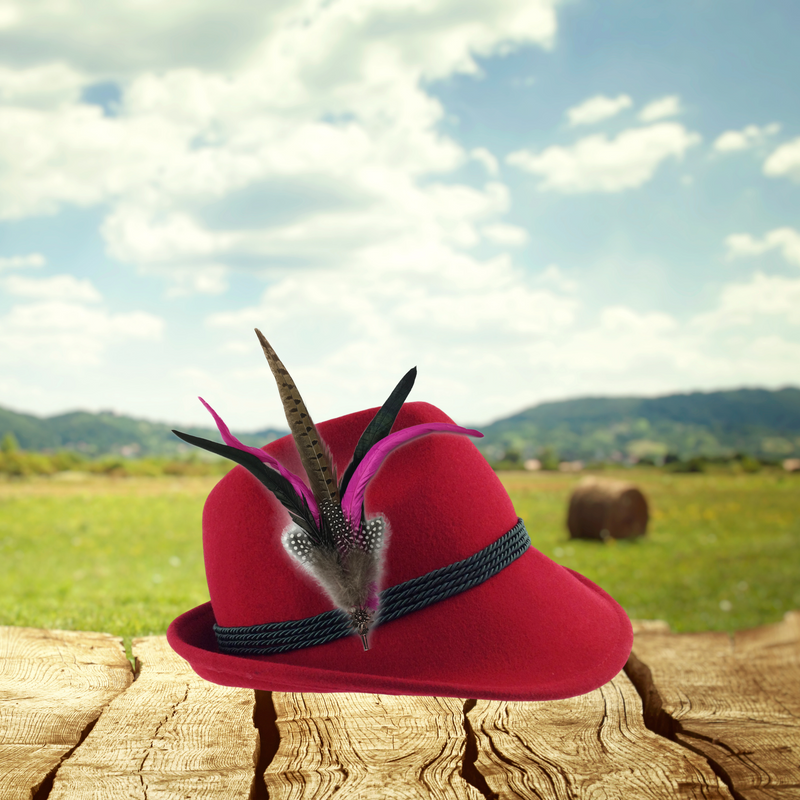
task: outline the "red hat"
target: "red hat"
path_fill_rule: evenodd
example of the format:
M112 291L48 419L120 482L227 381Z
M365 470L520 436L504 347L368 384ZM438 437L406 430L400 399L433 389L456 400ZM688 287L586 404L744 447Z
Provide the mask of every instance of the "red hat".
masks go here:
M365 629L334 607L330 593L298 566L298 553L289 534L300 513L286 504L281 488L266 489L241 451L236 459L250 469L235 468L211 491L203 513L203 544L210 601L181 615L168 627L167 640L201 677L218 684L266 690L316 692L359 692L513 700L551 700L587 693L612 679L624 665L632 647L632 627L624 611L607 593L579 574L557 564L533 548L504 488L476 447L454 426L451 433L438 433L405 443L385 458L363 494L362 533L378 518L386 543L378 580L381 607ZM378 409L369 409L308 427L326 444L334 467L344 471L374 423ZM239 444L215 414L225 441L253 454L279 474L297 480L307 463L290 435L257 450ZM444 431L454 424L442 411L426 403L402 403L411 387L407 384L389 439L416 425ZM230 449L179 433L182 438L220 453ZM314 499L304 483L305 511L314 510ZM358 635L369 627L369 649L363 649Z

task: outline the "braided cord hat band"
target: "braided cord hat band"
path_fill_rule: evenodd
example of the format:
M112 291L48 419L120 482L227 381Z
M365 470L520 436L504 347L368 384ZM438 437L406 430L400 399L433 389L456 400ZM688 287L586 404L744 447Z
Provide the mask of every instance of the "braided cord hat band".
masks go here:
M522 519L514 527L494 542L468 558L383 590L380 594L380 610L376 625L384 624L402 616L458 594L482 583L498 573L524 553L532 545ZM220 652L232 655L270 655L322 644L354 634L347 615L337 608L312 617L296 620L240 627L213 626Z

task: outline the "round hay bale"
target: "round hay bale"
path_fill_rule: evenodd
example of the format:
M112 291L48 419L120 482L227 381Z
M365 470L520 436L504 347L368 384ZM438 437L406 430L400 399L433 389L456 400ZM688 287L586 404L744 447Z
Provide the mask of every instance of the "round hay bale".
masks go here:
M601 478L587 477L578 484L573 493L569 505L567 524L571 538L580 538L605 540L609 538L630 538L645 534L649 517L648 504L642 492L632 484L621 481Z

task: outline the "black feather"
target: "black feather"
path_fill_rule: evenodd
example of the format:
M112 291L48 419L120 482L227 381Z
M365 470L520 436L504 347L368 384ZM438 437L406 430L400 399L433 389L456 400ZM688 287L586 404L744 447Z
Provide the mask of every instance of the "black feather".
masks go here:
M322 544L324 537L317 525L305 499L296 492L290 481L278 472L268 467L253 454L216 442L174 430L174 434L188 443L229 459L243 466L267 488L286 509L295 523L307 533L312 541L318 545Z
M417 373L415 366L402 378L383 405L375 415L361 436L355 449L353 457L342 478L339 489L339 495L343 495L355 470L372 447L391 432L392 427L401 408L414 384Z

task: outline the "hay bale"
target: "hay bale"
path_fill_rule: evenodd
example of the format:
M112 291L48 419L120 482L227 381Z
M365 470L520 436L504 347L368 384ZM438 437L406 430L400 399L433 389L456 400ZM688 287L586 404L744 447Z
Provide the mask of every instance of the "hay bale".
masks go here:
M630 538L645 534L649 517L648 504L642 492L632 484L621 481L601 478L587 477L580 482L575 489L570 500L567 523L571 538L583 538L604 540L610 538Z

